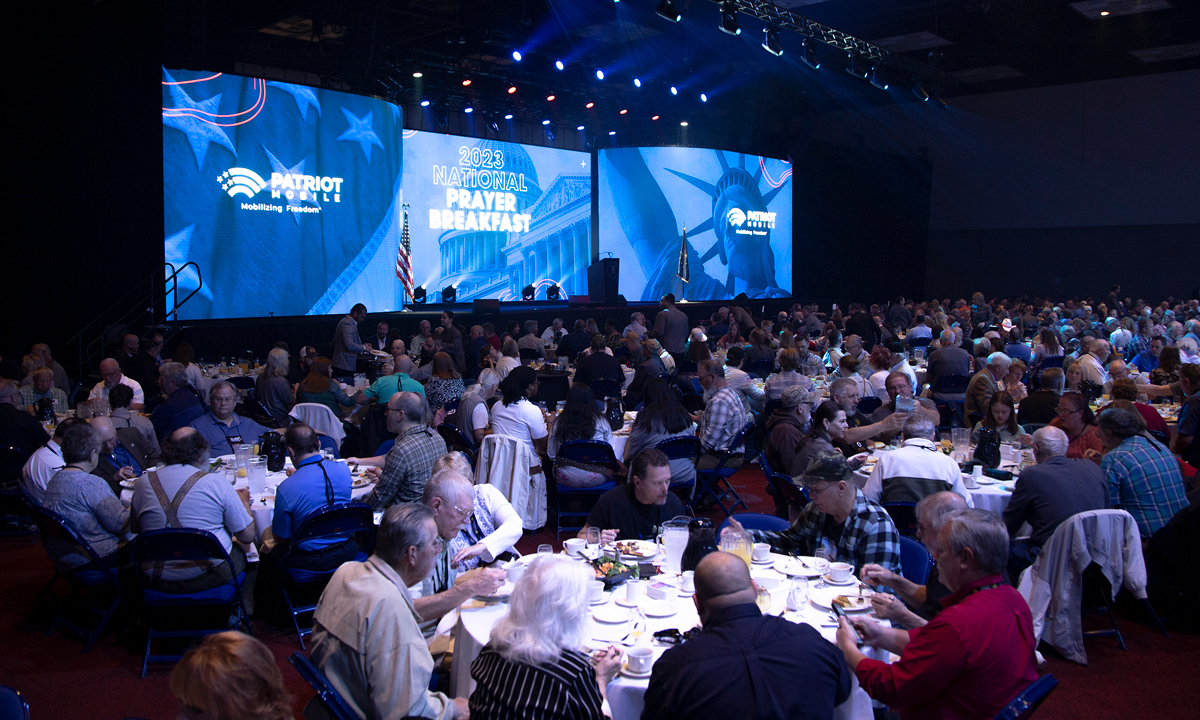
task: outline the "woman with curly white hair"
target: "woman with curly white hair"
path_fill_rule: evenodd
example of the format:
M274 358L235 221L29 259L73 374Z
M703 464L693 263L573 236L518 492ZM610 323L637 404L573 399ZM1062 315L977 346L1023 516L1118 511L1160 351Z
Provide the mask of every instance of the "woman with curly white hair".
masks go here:
M477 683L469 701L472 720L522 718L530 720L603 718L607 685L620 667L621 651L611 647L595 660L579 649L585 637L589 611L587 585L594 575L588 566L562 556L541 556L534 560L516 585L510 598L508 614L492 629L490 641L471 666L471 676Z

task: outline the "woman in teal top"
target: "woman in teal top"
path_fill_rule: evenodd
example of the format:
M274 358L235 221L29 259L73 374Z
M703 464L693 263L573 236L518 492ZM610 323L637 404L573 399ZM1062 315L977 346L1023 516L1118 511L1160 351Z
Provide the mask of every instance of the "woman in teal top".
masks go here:
M329 407L339 418L344 417L345 413L341 407L349 408L355 406L355 401L342 390L339 385L331 379L331 362L328 358L318 357L313 363L307 377L297 385L296 398L296 403L317 403Z

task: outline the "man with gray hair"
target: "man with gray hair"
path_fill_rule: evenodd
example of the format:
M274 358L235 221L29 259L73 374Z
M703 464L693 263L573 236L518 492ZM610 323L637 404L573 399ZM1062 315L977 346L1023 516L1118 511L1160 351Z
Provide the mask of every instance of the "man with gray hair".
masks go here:
M432 510L422 504L405 503L387 508L380 523L374 554L364 562L346 562L334 573L315 610L310 656L358 717L391 718L413 716L451 720L468 715L467 698L452 699L428 688L435 665L419 626L422 618L408 589L428 578L445 543L439 535ZM305 707L305 718L330 718L318 698Z
M941 582L953 593L942 602L944 609L925 626L911 630L884 627L871 619L840 620L836 641L865 691L874 699L899 711L901 717L993 717L1038 677L1034 652L1037 644L1029 606L1017 590L1003 583L1002 574L1008 555L1008 534L999 517L987 511L967 509L951 515L940 530L937 543L937 565ZM860 638L865 644L901 655L893 665L866 657L857 647Z
M634 312L631 316L631 321L622 332L622 336L626 336L630 333L636 334L640 342L644 342L648 337L648 330L645 324L645 318L643 313L639 312Z
M1066 458L1069 440L1065 432L1057 427L1046 426L1033 433L1033 449L1038 464L1021 472L1010 501L1002 516L1012 539L1008 569L1010 581L1016 585L1022 571L1034 562L1041 548L1063 521L1077 513L1108 508L1108 495L1103 471L1091 460ZM1026 522L1030 527L1028 540L1016 540Z
M432 638L442 617L472 597L489 595L502 585L506 577L505 571L497 568L478 567L461 573L449 552L449 544L472 518L475 500L474 486L468 478L452 470L442 470L431 477L424 487L420 502L432 511L438 535L444 544L435 559L431 573L409 589L416 610L421 619L421 630L427 639Z
M1108 360L1111 353L1111 347L1108 341L1101 339L1093 339L1089 348L1086 353L1081 355L1076 362L1083 375L1081 382L1091 382L1102 386L1110 380L1109 371L1105 369L1104 364Z
M537 358L544 358L544 343L538 334L538 322L535 320L527 320L524 324L524 334L518 339L517 343L519 351L527 351L522 359L526 359L531 354Z
M398 434L395 443L386 455L364 458L349 458L350 463L379 469L377 486L361 501L379 510L397 503L418 501L430 477L433 465L436 459L447 452L443 439L426 424L429 408L425 397L411 392L398 392L389 399L385 416L388 430Z
M554 318L551 325L542 333L541 337L542 343L556 346L567 333L564 327L563 319L559 318Z
M1065 388L1065 375L1060 368L1051 367L1042 371L1040 380L1041 384L1041 389L1031 394L1021 401L1018 410L1018 421L1021 425L1032 424L1047 424L1057 417L1057 409L1059 400Z
M881 455L862 491L867 498L876 502L916 502L936 492L951 491L961 496L968 506L973 506L970 492L966 489L958 463L942 452L936 443L937 428L933 421L922 415L914 415L907 420L902 431L902 442L899 449Z
M70 381L64 368L52 357L50 347L44 343L39 343L32 346L31 352L42 359L45 364L45 367L50 369L53 375L53 385L65 393L70 393L71 389L70 385Z
M124 384L133 391L133 398L128 406L131 411L140 411L144 408L145 399L142 387L137 381L125 376L118 361L113 358L107 358L101 361L99 369L102 380L93 387L89 394L89 401L100 399L107 400L109 390L118 384Z
M163 396L163 400L155 406L150 418L157 435L160 440L177 429L188 425L204 414L204 408L194 390L190 387L184 366L175 362L167 362L158 368L159 377L156 384Z
M811 409L818 396L799 385L792 385L783 390L781 398L781 406L773 410L766 423L767 439L765 449L766 459L774 471L784 473L792 477L802 475L806 468L800 466L800 445L811 426ZM776 509L786 509L782 504L782 498L776 498Z
M1012 362L1008 356L1001 352L993 352L987 356L987 365L972 377L965 395L964 411L968 417L973 413L985 416L990 398L999 390L999 382L1007 376Z
M190 426L198 430L211 446L213 456L233 454L236 444L253 444L262 434L271 431L250 418L239 415L235 412L238 395L236 388L227 381L221 381L214 384L209 391L210 412L202 414L191 422Z
M1175 514L1188 505L1179 463L1166 447L1144 434L1145 424L1138 413L1111 406L1099 413L1097 435L1107 450L1099 466L1105 475L1111 507L1128 511L1136 519L1142 539L1147 539L1166 524Z
M870 563L863 568L862 579L870 585L891 588L897 594L877 593L871 598L876 617L896 622L906 628L916 628L924 625L942 610L941 601L952 593L940 582L936 565L931 570L925 584L917 584L892 571ZM938 534L950 516L968 507L962 496L945 490L925 497L916 506L917 527L916 538L923 543L930 556L936 555Z

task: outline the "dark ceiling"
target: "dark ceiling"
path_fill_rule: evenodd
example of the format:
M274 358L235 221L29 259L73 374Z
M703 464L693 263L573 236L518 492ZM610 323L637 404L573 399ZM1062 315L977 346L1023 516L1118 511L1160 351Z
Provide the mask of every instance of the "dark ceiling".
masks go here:
M823 67L815 71L799 60L804 36L787 30L780 32L781 58L762 49L764 23L744 12L739 14L740 37L720 32L721 7L711 0L676 0L682 21L674 24L654 14L658 0L261 0L169 0L164 4L163 65L251 74L289 71L307 83L388 97L413 109L425 98L439 114L473 106L484 119L512 111L530 122L544 116L559 122L617 126L661 116L663 124L697 119L725 132L748 126L758 132L791 135L815 112L843 107L917 101L912 91L915 75L949 102L961 95L1140 75L1200 67L1200 3L1190 0L969 0L776 0L779 6L892 52L878 72L887 92L845 72L846 53L824 44L815 48ZM745 7L771 8L766 0L738 0ZM519 64L510 57L514 47L525 55ZM554 59L564 59L566 71L553 69ZM605 81L595 79L596 68L606 71Z

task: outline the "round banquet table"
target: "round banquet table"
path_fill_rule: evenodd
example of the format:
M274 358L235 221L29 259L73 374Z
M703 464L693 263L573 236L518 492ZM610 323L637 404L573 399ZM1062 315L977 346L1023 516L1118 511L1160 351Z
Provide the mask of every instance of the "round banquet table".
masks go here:
M1001 516L1009 503L1016 480L1002 483L985 477L976 489L968 488L973 506L978 509L982 509ZM1016 465L1011 460L1008 446L1002 446L1002 460L1000 469L1007 470L1015 472ZM855 483L861 490L870 478L870 472L860 468L854 472ZM970 475L963 473L963 483L969 483ZM876 450L875 455L882 455L890 450Z
M463 604L458 610L458 617L454 627L454 657L451 670L451 690L454 697L469 698L476 685L470 675L470 665L489 640L491 629L507 613L507 603L474 599ZM789 586L786 576L767 565L752 568L752 576L776 578L782 582L771 593L772 601L771 614L782 614L789 621L807 623L819 631L826 640L834 642L836 630L831 612L817 608L810 601L802 611L784 613ZM641 716L649 678L631 678L619 673L608 686L607 691L613 720L638 720ZM650 638L654 632L671 628L686 630L701 624L691 597L675 590L666 601L675 612L664 618L646 617L643 638ZM590 649L605 649L612 644L627 650L631 646L619 642L628 635L638 621L632 620L617 624L600 623L589 617L585 645ZM852 674L852 691L850 697L835 709L834 716L837 720L871 720L873 716L872 702ZM592 608L622 608L614 600L624 597L625 588L621 586L605 594L605 602ZM868 648L868 655L886 661L894 659L889 653ZM679 576L661 575L654 578L678 586ZM655 660L670 646L652 644ZM785 556L772 554L777 561Z
M255 523L256 541L261 543L265 530L272 525L276 487L288 477L286 469L292 467L290 456L285 462L285 471L277 472L267 472L266 477L266 492L261 495L252 495L250 499L251 513ZM352 487L351 500L360 500L371 492L375 483L367 483L358 487ZM130 507L132 498L132 487L123 487L119 498L125 507ZM248 480L244 477L237 477L233 485L235 489L248 488ZM216 458L233 462L234 455L226 455ZM344 462L339 459L333 462ZM224 472L220 469L217 474Z

